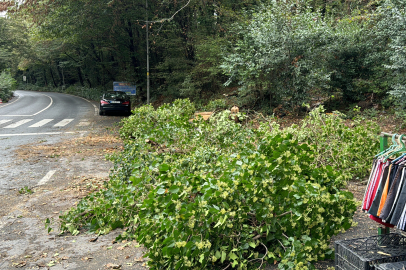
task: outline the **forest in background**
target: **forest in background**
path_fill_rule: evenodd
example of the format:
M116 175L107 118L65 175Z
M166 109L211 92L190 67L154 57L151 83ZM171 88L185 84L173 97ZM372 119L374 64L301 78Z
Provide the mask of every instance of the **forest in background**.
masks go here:
M341 0L337 1L325 0L183 0L179 1L157 0L142 1L138 0L27 0L23 5L3 0L0 9L8 9L7 17L0 18L0 70L3 78L0 83L0 96L16 85L19 89L73 91L79 87L81 92L100 92L112 89L112 81L128 81L136 84L138 105L146 102L147 68L147 26L148 31L151 101L171 101L177 98L189 98L202 108L210 100L227 97L228 103L270 114L277 108L299 112L303 103L309 103L316 98L330 103L331 109L337 109L343 104L359 104L360 100L367 107L378 103L384 107L405 104L405 56L406 0ZM28 79L22 82L23 75Z

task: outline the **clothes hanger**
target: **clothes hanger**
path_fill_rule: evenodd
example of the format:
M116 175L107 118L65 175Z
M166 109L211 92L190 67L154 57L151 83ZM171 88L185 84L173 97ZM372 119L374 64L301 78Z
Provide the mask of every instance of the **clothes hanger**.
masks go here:
M406 153L403 153L403 154L394 160L393 159L392 164L394 164L400 160L404 157L406 156Z
M392 137L392 145L386 149L375 156L375 158L379 157L392 150L399 145L397 144L396 140L396 137L397 133L395 133Z
M384 154L386 155L386 156L384 160L385 163L389 157L394 155L398 153L406 151L406 148L402 140L405 135L403 134L399 136L398 141L399 139L398 147L393 150L392 152Z
M406 149L405 144L404 144L402 139L404 135L405 134L402 134L399 139L400 144L402 145L402 149L398 151L401 152L402 152L406 151ZM404 157L405 155L406 157L406 153L403 153L403 154L394 160L393 159L392 164L396 163L398 161Z

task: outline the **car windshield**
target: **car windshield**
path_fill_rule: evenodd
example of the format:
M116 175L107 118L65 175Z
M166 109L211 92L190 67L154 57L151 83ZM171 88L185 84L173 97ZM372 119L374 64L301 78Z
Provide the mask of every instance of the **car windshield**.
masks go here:
M106 93L104 96L105 99L127 99L127 94L122 92L112 92L110 93Z

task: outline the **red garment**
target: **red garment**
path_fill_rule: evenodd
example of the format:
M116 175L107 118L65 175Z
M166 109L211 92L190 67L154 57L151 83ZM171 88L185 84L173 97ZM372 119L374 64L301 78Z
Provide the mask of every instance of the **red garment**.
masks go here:
M368 211L370 208L372 204L372 202L375 197L376 192L379 185L380 180L382 172L383 172L383 167L384 163L379 163L381 164L378 164L377 172L375 176L372 180L369 187L368 188L367 195L364 201L364 203L362 209L366 211Z
M382 219L379 218L372 215L369 215L370 219L371 219L387 227L393 228L394 226L394 225L387 223L383 222Z

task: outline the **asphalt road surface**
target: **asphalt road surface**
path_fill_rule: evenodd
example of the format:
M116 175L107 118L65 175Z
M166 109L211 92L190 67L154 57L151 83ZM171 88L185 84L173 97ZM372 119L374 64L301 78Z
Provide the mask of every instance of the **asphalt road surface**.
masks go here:
M0 104L0 138L10 138L12 142L18 138L26 141L39 136L57 135L68 132L76 131L80 128L87 127L89 123L87 118L94 116L97 112L97 106L86 100L78 97L57 93L44 93L24 91L15 91L15 97L11 102Z
M146 252L135 243L114 243L114 238L118 235L119 230L98 237L82 233L77 236L66 234L60 235L58 224L59 215L76 205L80 199L101 186L104 181L108 181L112 163L105 158L105 154L121 150L122 144L117 135L118 128L117 123L125 116L119 115L98 116L97 102L88 101L79 97L58 93L46 93L26 91L15 91L15 97L8 103L0 104L0 269L91 269L145 269L142 255ZM50 234L45 228L44 221L47 217L54 221Z
M10 156L16 148L22 145L30 143L34 145L43 142L51 143L59 140L64 137L71 136L80 136L86 133L91 125L91 121L98 112L97 106L89 101L78 97L59 93L45 93L26 91L15 91L15 97L8 103L0 104L0 194L6 190L14 188L19 188L36 184L32 182L38 180L32 175L28 179L20 177L23 170L15 169L11 169L6 165L12 158ZM36 169L32 174L44 175L51 170L45 167ZM19 181L14 180L18 177Z

